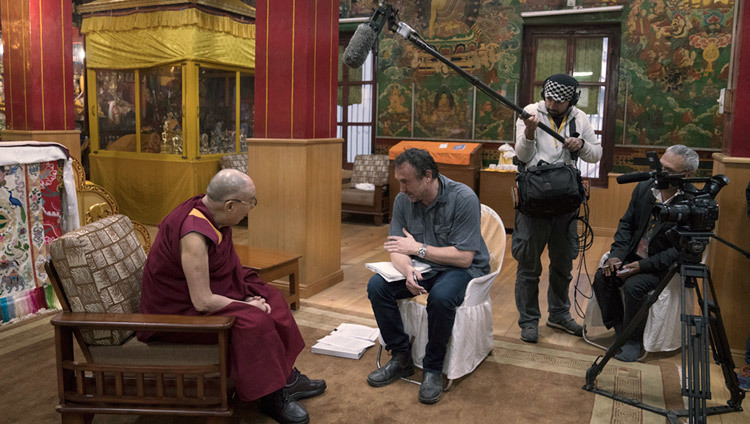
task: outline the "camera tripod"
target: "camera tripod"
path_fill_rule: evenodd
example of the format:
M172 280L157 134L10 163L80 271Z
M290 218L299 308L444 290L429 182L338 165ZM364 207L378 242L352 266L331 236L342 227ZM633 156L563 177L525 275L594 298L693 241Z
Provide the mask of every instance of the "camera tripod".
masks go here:
M603 357L598 357L586 373L586 383L583 389L666 417L670 423L679 423L679 417L688 417L690 423L706 423L707 416L740 411L745 392L740 389L723 322L708 267L700 262L701 256L710 238L714 237L736 249L742 250L719 238L711 232L696 232L672 229L673 243L679 251L679 260L671 266L667 274L646 298L644 303L631 321L608 349ZM678 270L681 278L682 364L682 395L688 398L688 408L684 410L669 410L645 404L639 400L627 398L595 386L595 380L609 360L616 354L646 318L650 308ZM709 360L709 345L715 362L721 366L726 385L731 396L726 405L707 407L707 399L711 399ZM697 302L700 308L700 315L692 314L692 305L686 305L686 293L690 289L695 289Z

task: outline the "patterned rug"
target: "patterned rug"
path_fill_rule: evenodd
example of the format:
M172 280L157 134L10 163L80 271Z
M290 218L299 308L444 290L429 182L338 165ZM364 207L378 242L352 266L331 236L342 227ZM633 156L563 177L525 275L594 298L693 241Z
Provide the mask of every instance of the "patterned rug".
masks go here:
M358 361L336 358L326 361L357 368L351 377L358 393L374 405L364 408L368 416L367 422L417 422L421 420L432 423L482 422L525 423L665 423L665 417L582 390L586 371L601 352L597 350L576 351L542 343L529 344L513 339L496 336L494 351L472 374L457 380L439 403L431 406L422 405L417 400L418 386L401 381L380 389L370 388L364 381L367 374L374 369L378 345L373 347ZM665 362L637 363L623 363L612 360L597 378L597 387L662 408L683 409L679 378L676 366ZM294 314L299 325L328 332L344 321L376 327L374 319L338 311L303 307ZM383 409L383 403L395 402L404 407L395 420L389 419L389 411ZM329 412L326 422L346 422L346 415L332 417ZM383 363L389 358L384 351ZM456 422L455 417L465 417ZM416 380L422 377L418 371Z
M375 326L373 318L336 311L304 306L294 313L307 345L297 361L297 367L312 378L326 378L328 387L325 395L300 401L310 413L311 422L324 423L490 423L665 423L663 417L582 390L584 375L598 353L567 350L543 344L531 345L505 338L496 338L494 351L473 373L456 381L440 402L434 405L422 405L417 400L418 386L403 381L381 388L371 388L365 381L367 374L375 368L377 345L371 348L358 360L315 354L309 350L313 343L343 322ZM53 333L47 317L0 332L0 361L8 366L0 367L0 379L9 390L0 399L3 418L18 424L60 421L54 409L56 398ZM683 409L677 371L674 365L659 361L647 363L625 364L614 361L607 365L598 380L599 386L633 398L639 398L648 404L675 409ZM99 415L94 418L94 423L118 424L123 423L149 424L154 423L203 423L201 419L171 417ZM259 412L255 401L238 405L231 423L270 423L274 422ZM414 378L422 378L419 370Z

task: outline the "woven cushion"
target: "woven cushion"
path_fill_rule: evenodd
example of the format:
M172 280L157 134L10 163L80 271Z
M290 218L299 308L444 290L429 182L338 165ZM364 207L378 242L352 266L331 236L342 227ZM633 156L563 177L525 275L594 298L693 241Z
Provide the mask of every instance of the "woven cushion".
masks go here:
M349 205L374 206L375 191L366 191L349 188L342 190L342 204Z
M388 155L357 155L354 162L352 175L350 183L350 188L355 188L357 183L369 183L377 185L384 185L388 183L388 173L389 159Z
M129 218L123 215L114 215L94 222L62 236L50 244L51 257L59 276L61 284L73 312L110 313L134 313L138 311L143 270L146 256ZM90 345L120 345L131 335L133 331L111 330L81 330L86 343Z
M246 153L244 154L236 154L226 155L221 158L220 163L221 169L229 169L227 168L236 169L246 174L247 174L248 170L248 157Z
M219 353L218 344L191 345L187 344L151 343L143 343L133 337L121 346L91 346L90 351L94 362L127 365L189 366L194 365L209 365L218 363Z

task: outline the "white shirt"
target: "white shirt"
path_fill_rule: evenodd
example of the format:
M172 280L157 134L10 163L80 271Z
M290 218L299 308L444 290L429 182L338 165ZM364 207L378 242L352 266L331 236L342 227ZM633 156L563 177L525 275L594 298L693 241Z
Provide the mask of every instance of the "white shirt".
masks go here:
M515 150L519 160L529 165L536 165L541 159L550 164L562 162L568 164L572 163L569 150L563 149L563 144L537 126L534 140L527 140L525 134L526 125L520 116L516 123L516 137ZM565 138L570 137L570 121L575 119L576 131L585 142L578 154L581 159L592 164L599 161L602 155L602 148L585 113L574 106L569 109L562 128L558 128L552 121L544 101L540 101L529 105L523 109L529 113L534 114L539 118L539 122L557 130Z

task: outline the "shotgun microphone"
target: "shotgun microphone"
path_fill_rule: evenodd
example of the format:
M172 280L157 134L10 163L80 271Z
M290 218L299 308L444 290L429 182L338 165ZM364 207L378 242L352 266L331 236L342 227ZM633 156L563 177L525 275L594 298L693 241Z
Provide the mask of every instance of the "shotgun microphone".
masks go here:
M645 181L650 179L654 177L656 173L654 172L633 172L617 176L616 180L618 184L623 184L635 182Z
M358 68L362 66L373 47L379 33L377 29L372 27L370 22L360 24L357 28L345 50L342 59L345 64L351 68Z
M373 47L378 37L384 26L388 23L395 26L396 15L398 11L385 1L381 1L368 21L359 25L352 37L343 54L342 61L351 68L358 68L362 66Z

